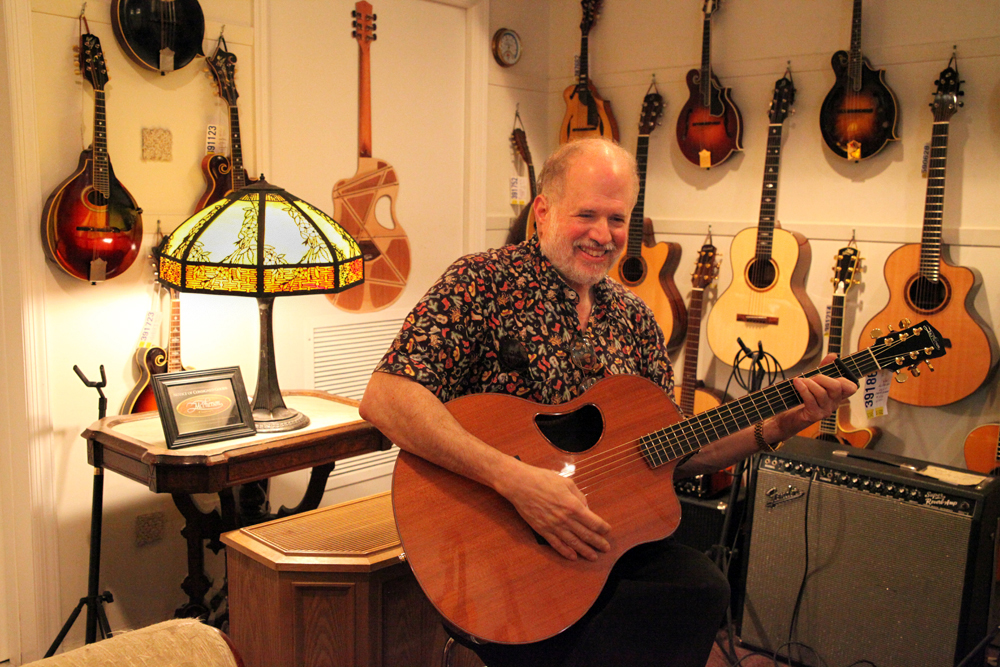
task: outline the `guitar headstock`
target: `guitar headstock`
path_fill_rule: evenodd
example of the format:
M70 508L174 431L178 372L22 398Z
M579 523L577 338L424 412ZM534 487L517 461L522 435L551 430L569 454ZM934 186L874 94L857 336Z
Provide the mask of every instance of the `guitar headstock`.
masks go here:
M211 73L217 85L221 97L225 99L230 106L237 105L238 94L235 84L235 67L237 60L236 55L227 51L223 47L227 46L224 40L220 35L219 43L212 56L206 59Z
M664 107L663 97L657 92L653 91L645 95L642 106L639 127L639 135L650 135L662 117Z
M516 128L512 131L511 140L524 163L530 166L532 165L532 161L529 149L527 143L525 131L520 128Z
M95 91L102 91L109 78L105 61L99 38L91 33L83 33L81 37L79 51L79 68L84 77L92 84Z
M941 357L946 354L946 348L951 346L950 340L944 338L926 320L914 326L909 326L909 321L905 319L898 324L903 328L899 331L893 331L892 326L887 327L891 333L882 337L879 329L873 330L871 334L876 342L867 350L873 354L880 369L893 370L899 383L905 381L906 376L901 375L901 371L907 369L915 378L921 374L917 364L924 362L930 370L934 370L929 360Z
M581 30L583 35L587 35L592 27L600 8L601 0L581 0L583 12L581 24Z
M957 69L949 66L941 72L940 76L935 82L937 89L933 101L930 105L933 111L935 122L941 122L948 121L964 103L957 99L965 93L959 89L964 81L960 80Z
M714 281L718 274L719 268L719 264L716 247L710 243L705 243L700 250L694 271L692 274L692 287L696 289L707 289Z
M851 289L852 285L860 284L861 260L858 249L852 246L847 246L839 250L833 267L834 275L832 279L836 294L844 295Z
M376 29L376 25L377 15L373 13L372 5L368 2L362 0L355 3L355 8L352 12L352 36L358 41L361 48L367 49L370 42L377 40Z
M776 81L772 99L769 111L770 124L780 124L785 121L789 113L789 109L794 102L796 90L790 77L786 76Z

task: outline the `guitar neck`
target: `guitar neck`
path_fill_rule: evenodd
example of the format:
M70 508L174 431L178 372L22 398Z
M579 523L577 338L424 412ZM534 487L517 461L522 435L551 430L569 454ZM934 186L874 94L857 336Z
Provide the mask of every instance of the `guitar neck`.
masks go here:
M371 91L370 64L370 43L363 39L359 41L359 137L358 141L360 157L372 158Z
M852 87L855 92L860 91L862 87L862 66L861 43L862 5L862 0L854 0L852 18L852 23L851 44L849 54L848 74Z
M645 181L648 156L649 135L639 135L637 143L636 157L638 169L638 180L639 184L637 201L632 211L629 225L627 255L633 257L640 256L644 230L644 203Z
M170 316L168 347L168 357L167 372L176 372L182 370L180 343L180 304L179 293L175 290L170 290L171 307Z
M844 313L846 297L835 293L832 301L830 321L830 327L827 352L840 356L842 346ZM822 420L819 427L820 433L836 436L837 430L837 411Z
M949 121L938 121L934 123L930 154L921 247L920 272L921 276L935 282L939 281L944 195L949 125Z
M701 69L701 75L699 87L702 100L702 105L707 108L711 108L711 78L710 55L711 29L711 14L705 14L703 21L703 43Z
M230 104L230 111L231 156L232 166L232 186L234 190L243 189L246 185L246 178L243 163L240 126L239 121L238 109L236 104Z
M687 328L684 352L684 364L681 389L680 407L685 415L693 415L695 410L695 396L697 384L697 373L699 350L702 309L704 288L694 287L687 311Z
M528 162L527 167L529 179L529 188L531 201L532 203L537 195L537 186L534 169L532 164Z
M95 90L95 100L93 142L93 172L92 177L94 189L101 193L106 198L110 197L109 159L107 149L106 113L105 102L105 94L103 90Z
M761 200L756 249L756 259L765 262L770 260L772 252L774 231L776 220L776 211L778 191L778 178L780 166L782 130L782 124L772 123L769 127Z
M589 38L587 33L582 33L581 37L581 41L578 76L578 86L582 91L587 89L589 80L588 69L588 48Z

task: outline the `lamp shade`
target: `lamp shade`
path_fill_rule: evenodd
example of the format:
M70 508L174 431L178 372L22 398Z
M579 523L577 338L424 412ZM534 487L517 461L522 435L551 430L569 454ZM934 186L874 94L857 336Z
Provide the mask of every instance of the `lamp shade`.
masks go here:
M262 177L259 181L229 194L193 215L163 240L158 254L159 282L181 291L255 297L339 292L364 280L364 263L359 245L333 218L281 188L267 183Z

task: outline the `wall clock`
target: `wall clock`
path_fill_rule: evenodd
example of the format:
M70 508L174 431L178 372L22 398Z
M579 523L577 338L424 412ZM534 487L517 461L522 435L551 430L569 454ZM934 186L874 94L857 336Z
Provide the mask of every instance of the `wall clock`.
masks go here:
M492 49L493 57L500 66L505 67L510 67L517 63L521 56L521 43L518 34L513 30L506 28L500 28L495 33L492 39Z

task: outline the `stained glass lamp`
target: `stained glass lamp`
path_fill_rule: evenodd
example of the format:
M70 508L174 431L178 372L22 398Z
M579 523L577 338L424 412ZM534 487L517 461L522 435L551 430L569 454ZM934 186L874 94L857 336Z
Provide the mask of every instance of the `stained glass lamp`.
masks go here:
M160 245L157 258L159 282L183 292L257 297L260 317L260 358L257 383L252 410L257 431L279 432L302 428L310 422L307 416L285 406L278 384L273 343L272 312L274 297L339 292L364 282L363 257L358 244L333 218L281 188L267 183L262 176L260 180L209 205L178 226Z

